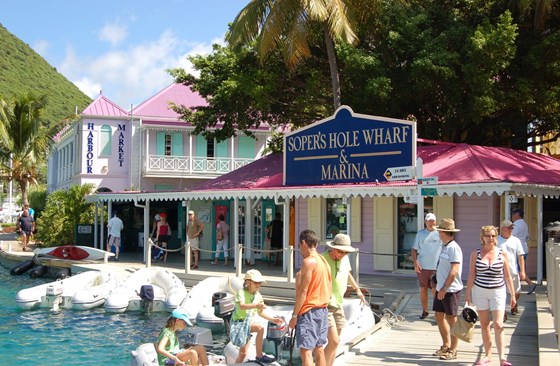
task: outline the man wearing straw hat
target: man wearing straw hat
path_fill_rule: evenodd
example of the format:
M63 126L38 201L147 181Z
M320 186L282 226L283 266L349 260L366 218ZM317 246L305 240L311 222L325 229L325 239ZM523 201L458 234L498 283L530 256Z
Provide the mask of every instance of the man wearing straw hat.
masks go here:
M443 360L452 360L457 358L457 352L458 338L452 335L450 330L457 321L457 317L460 297L463 286L461 278L463 257L461 248L454 239L455 233L461 231L455 227L455 221L451 219L443 219L437 229L441 240L444 245L440 254L436 270L436 276L437 280L436 289L436 296L433 303L433 308L438 327L443 343L439 350L435 351L433 354Z
M363 304L366 304L365 298L358 285L351 273L351 266L347 254L355 251L351 244L351 238L345 234L337 234L331 242L327 242L327 245L330 249L322 253L322 255L330 266L332 282L332 295L328 307L328 342L325 351L326 365L333 366L337 347L340 341L339 336L346 323L343 307L343 297L347 289L348 284L355 289Z

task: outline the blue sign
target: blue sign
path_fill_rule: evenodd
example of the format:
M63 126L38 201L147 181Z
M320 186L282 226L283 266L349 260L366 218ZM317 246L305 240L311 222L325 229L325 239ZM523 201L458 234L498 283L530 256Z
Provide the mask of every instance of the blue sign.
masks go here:
M348 106L342 106L330 117L288 134L284 138L284 185L314 185L344 183L382 182L386 181L384 174L388 168L407 166L415 166L416 156L416 122L356 114Z

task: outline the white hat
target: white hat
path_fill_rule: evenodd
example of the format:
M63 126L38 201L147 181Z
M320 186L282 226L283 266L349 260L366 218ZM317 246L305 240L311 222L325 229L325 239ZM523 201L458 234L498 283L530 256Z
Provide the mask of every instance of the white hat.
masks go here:
M259 271L255 269L251 269L246 272L244 279L246 280L250 280L254 282L261 283L265 283L266 281L260 272L261 271Z
M435 221L437 220L435 214L431 213L427 213L425 217L425 221L433 220Z
M341 251L348 252L354 252L357 250L351 246L351 239L348 235L344 234L338 234L334 237L333 241L325 243L330 247Z

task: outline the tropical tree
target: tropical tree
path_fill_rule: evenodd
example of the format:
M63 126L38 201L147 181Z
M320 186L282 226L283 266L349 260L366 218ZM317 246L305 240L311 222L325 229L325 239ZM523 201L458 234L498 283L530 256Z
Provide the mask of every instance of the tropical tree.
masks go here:
M47 102L46 96L35 96L32 92L13 97L10 102L0 98L0 166L5 179L15 181L21 190L23 203L28 202L27 193L29 184L37 181L40 167L46 160L55 130L42 118Z
M75 241L74 231L77 224L92 224L94 219L94 213L95 205L85 202L85 196L93 193L95 189L94 184L86 184L79 186L73 186L66 190L55 191L48 196L45 208L41 215L37 220L37 239L41 242L43 246L54 246L72 244L76 244Z
M335 41L353 44L357 43L357 37L354 31L354 21L353 12L361 1L343 0L251 0L249 4L239 12L232 24L228 40L232 46L247 45L256 40L259 57L262 63L268 55L275 49L280 49L284 56L285 61L289 69L293 71L298 63L312 55L310 41L313 35L313 28L319 26L322 30L327 52L332 84L334 109L338 108L341 103L341 91L335 49Z

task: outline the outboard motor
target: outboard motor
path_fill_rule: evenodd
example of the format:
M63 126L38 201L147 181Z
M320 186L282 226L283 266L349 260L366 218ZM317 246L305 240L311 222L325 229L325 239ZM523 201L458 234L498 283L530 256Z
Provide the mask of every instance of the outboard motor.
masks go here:
M145 311L149 313L153 310L154 292L153 286L151 285L142 285L140 289L140 291L139 295L142 300L142 306Z
M58 311L60 305L63 301L62 297L63 291L63 287L59 285L58 281L48 286L46 290L46 299L48 303L52 306L51 309L53 311Z
M288 325L286 322L285 318L282 317L283 322L279 325L273 322L268 322L266 339L273 342L275 346L275 354L276 360L280 360L282 355L281 348L282 350L282 344L288 332Z
M233 312L235 308L235 300L233 296L225 292L218 292L213 294L212 299L212 305L214 308L214 315L222 319L223 319L226 333L229 338L229 332L231 319Z

